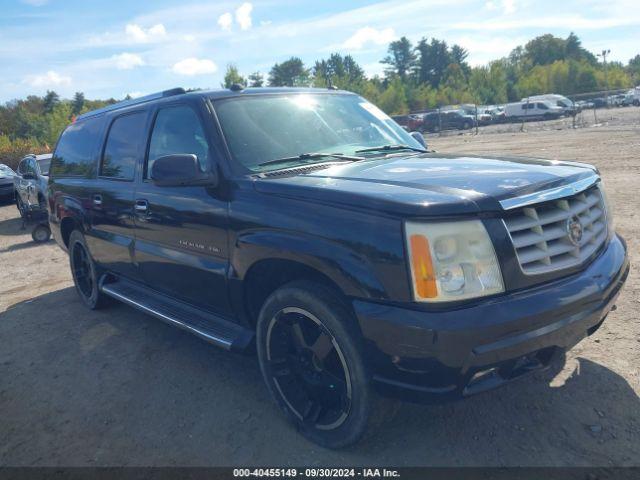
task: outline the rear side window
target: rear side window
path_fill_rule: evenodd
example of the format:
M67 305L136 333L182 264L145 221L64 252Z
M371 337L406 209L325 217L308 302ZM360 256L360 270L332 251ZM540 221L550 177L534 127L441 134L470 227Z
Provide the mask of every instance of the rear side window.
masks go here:
M112 123L108 133L101 164L99 176L124 180L133 180L137 161L141 150L140 146L144 141L146 112L139 112L117 117Z
M59 140L52 160L51 169L51 174L55 176L90 176L94 174L95 170L95 151L101 131L102 118L95 118L82 121L69 125L62 134Z
M209 148L202 125L196 112L191 108L185 105L160 109L157 114L150 142L147 168L145 178L150 178L153 163L158 157L174 154L196 154L202 172L206 171L209 161Z

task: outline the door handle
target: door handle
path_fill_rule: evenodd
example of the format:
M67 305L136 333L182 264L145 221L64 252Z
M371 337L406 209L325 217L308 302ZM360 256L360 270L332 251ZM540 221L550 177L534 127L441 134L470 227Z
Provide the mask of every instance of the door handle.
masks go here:
M102 204L102 196L98 194L97 194L93 196L93 204L96 206L101 206Z
M142 213L146 213L148 209L148 204L147 200L139 199L141 200L136 200L134 207L136 211L137 212Z

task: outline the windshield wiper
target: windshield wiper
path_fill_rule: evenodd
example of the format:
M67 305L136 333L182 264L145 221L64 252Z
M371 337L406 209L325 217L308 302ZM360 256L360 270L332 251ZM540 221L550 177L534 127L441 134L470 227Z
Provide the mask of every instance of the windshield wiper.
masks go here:
M358 150L354 153L360 153L382 151L409 150L424 153L428 153L428 151L424 149L408 146L410 145L398 144L376 146Z
M342 160L349 161L360 161L365 159L363 157L344 155L340 153L324 153L319 152L315 153L303 153L296 156L286 157L281 158L267 161L258 164L257 166L275 165L278 164L287 163L298 160L310 160L330 157Z

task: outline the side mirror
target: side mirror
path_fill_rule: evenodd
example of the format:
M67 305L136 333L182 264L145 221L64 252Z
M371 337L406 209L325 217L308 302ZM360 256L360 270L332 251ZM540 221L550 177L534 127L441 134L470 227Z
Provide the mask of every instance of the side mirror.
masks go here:
M427 147L423 134L417 131L414 131L409 134L417 141L426 149Z
M155 185L162 186L195 186L199 185L214 186L217 184L217 175L215 171L209 172L202 172L200 169L197 156L193 154L175 154L159 157L153 163L151 177Z

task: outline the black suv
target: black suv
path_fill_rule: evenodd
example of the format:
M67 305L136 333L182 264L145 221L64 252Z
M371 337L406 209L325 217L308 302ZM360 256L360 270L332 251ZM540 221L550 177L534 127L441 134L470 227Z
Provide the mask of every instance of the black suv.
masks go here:
M429 132L437 132L441 130L450 130L454 129L463 130L467 130L472 128L477 124L474 116L468 114L463 110L446 110L448 111L430 112L423 116L422 130Z
M235 89L218 91L168 91L82 115L62 133L54 153L48 195L51 228L59 244L69 251L71 270L80 299L92 310L116 299L198 335L222 348L240 351L256 349L264 380L278 405L304 435L324 446L339 447L355 442L362 434L379 393L426 402L459 398L489 389L549 365L554 357L597 330L614 303L629 270L625 243L614 231L598 172L590 165L523 158L489 158L435 154L365 99L347 92L309 89Z

